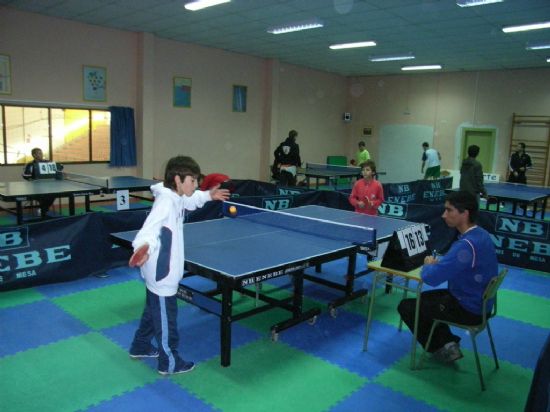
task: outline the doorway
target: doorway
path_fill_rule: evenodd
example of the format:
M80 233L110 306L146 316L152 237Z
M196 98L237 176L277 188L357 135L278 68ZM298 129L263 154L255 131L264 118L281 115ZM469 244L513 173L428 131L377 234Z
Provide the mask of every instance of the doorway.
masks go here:
M468 157L467 148L472 145L476 145L480 147L480 152L476 159L482 164L484 173L493 173L493 164L495 149L496 133L496 129L463 128L462 141L462 159Z

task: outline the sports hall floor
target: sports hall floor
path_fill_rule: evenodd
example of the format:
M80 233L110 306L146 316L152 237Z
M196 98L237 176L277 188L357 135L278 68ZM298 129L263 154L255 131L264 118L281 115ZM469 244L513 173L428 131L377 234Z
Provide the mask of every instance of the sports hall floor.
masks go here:
M158 375L154 361L130 360L127 351L143 307L144 287L137 270L124 267L109 271L107 278L90 277L70 282L0 293L0 408L3 412L20 411L248 411L523 411L537 358L550 330L550 274L512 267L499 293L498 316L491 321L501 368L496 372L485 331L478 338L487 390L480 392L470 339L461 332L464 358L451 367L428 359L423 370L409 370L410 334L406 329L399 333L396 307L402 295L398 291L386 296L379 288L368 353L361 351L368 305L358 300L339 308L337 318L329 317L325 304L335 296L333 291L313 283L305 282L305 307L320 306L324 311L313 326L305 323L280 333L278 342L270 341L269 326L288 315L276 309L233 324L232 366L225 368L220 367L218 318L180 301L178 317L181 355L197 363L196 369L190 373L168 377ZM345 260L323 265L323 276L341 280L346 268ZM289 292L279 285L287 279L264 285L264 290L281 296ZM252 305L252 299L236 295L235 312ZM371 276L358 279L358 286L370 287ZM366 264L364 257L359 257L358 268Z

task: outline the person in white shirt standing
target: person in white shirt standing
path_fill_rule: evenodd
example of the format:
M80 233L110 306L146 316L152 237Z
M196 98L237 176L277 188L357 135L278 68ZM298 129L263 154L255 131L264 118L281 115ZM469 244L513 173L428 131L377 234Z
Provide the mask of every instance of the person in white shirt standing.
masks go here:
M139 266L146 285L146 302L139 326L135 334L129 353L131 358L143 358L147 357L158 358L158 372L163 375L189 372L195 367L193 362L183 360L178 353L179 338L177 324L177 289L184 272L184 245L183 224L186 210L194 210L211 200L227 200L230 194L228 190L221 189L217 186L209 191L196 191L200 170L199 165L190 157L184 156L176 156L168 161L163 182L150 186L155 199L151 211L133 242L134 253L130 259L129 266ZM151 343L154 336L156 338L158 349Z
M424 169L426 166L426 170L424 175L424 179L436 179L440 177L440 164L441 156L439 152L433 148L429 148L429 143L425 141L422 145L424 152L422 156L422 160L421 173L424 173Z

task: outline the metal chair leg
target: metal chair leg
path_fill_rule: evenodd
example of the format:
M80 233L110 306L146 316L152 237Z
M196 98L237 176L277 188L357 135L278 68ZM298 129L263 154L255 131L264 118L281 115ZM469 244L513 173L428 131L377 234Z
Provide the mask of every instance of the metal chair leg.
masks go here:
M482 373L477 346L475 337L476 335L472 333L472 330L470 330L470 334L474 350L476 365L480 381L482 391L485 391L485 386Z
M490 327L489 322L487 322L486 326L489 337L491 348L493 355L495 363L496 369L499 369L499 364L498 360L494 343L491 330Z
M421 369L427 352L428 352L431 343L432 337L436 327L439 322L440 321L435 320L432 325L429 336L420 359L418 364L417 369Z

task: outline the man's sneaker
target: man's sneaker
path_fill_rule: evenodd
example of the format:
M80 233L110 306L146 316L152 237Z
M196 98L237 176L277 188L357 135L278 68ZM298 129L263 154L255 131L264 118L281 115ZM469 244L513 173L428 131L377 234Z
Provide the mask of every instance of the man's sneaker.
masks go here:
M158 370L158 373L162 375L179 374L189 372L193 370L195 366L195 362L190 362L182 361L172 372L168 371Z
M451 342L445 345L446 349L446 355L445 362L450 363L462 358L463 358L463 354L460 349L459 344L455 342Z
M153 346L151 346L148 351L141 352L133 351L135 350L130 350L129 355L130 357L135 359L142 358L156 358L160 355L158 349Z
M447 363L451 363L463 357L463 355L457 342L450 342L445 345L433 353L434 358L440 362Z

